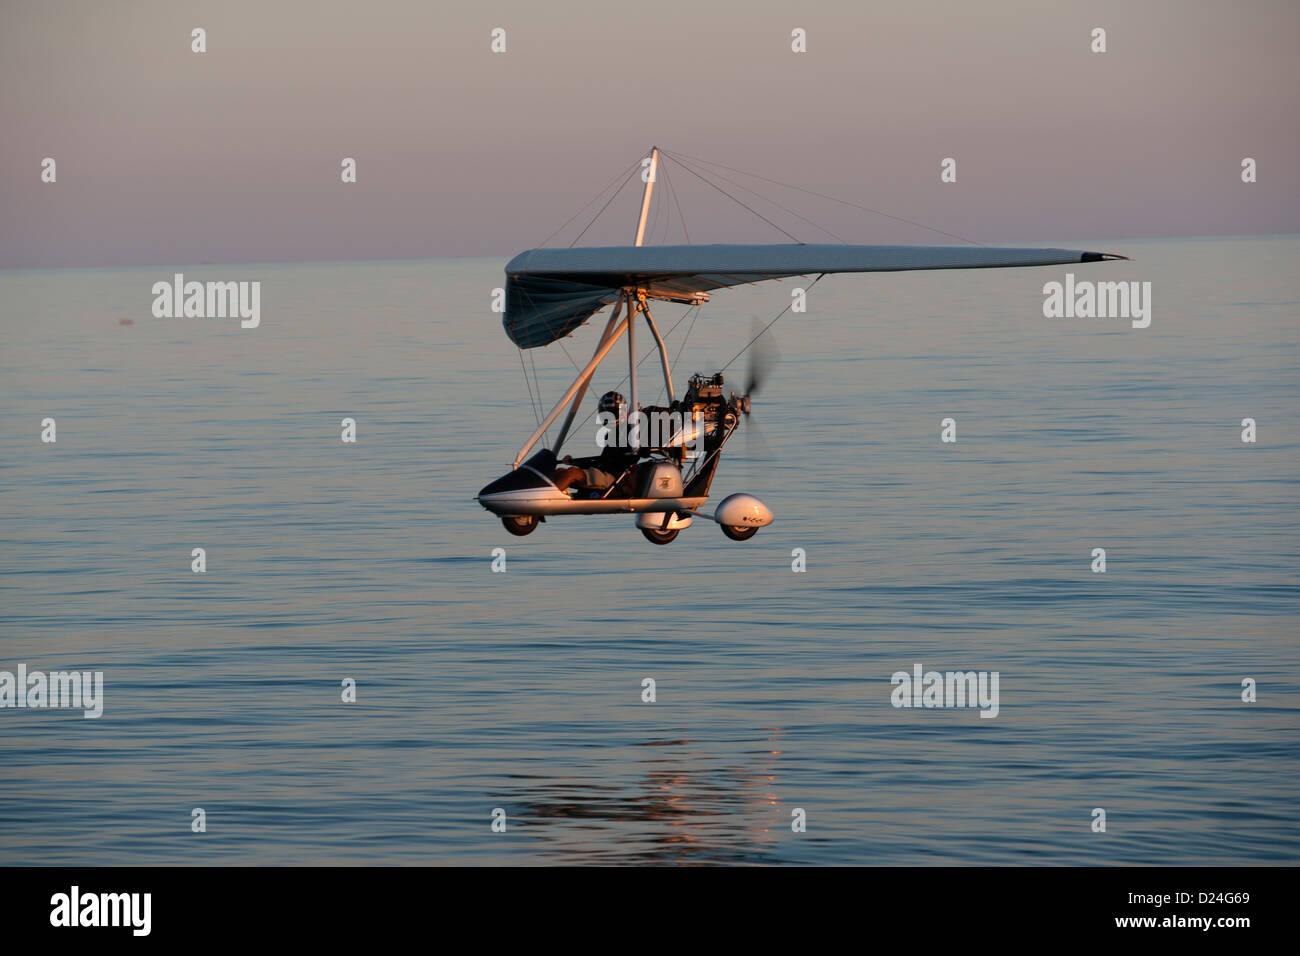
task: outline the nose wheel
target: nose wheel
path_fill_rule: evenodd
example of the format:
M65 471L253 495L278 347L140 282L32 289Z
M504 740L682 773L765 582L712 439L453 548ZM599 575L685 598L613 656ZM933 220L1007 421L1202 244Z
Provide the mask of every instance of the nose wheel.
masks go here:
M538 524L538 517L534 515L526 515L524 516L503 516L501 520L504 527L510 534L517 536L525 536L533 532Z

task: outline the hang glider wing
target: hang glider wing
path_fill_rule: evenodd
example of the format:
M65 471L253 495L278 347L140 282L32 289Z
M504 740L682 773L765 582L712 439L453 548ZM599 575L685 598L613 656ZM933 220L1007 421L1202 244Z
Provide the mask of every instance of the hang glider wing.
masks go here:
M771 279L825 273L838 273L1060 265L1126 258L1118 255L1047 248L1023 248L790 244L645 246L538 249L519 254L508 263L504 325L509 338L522 349L544 346L572 333L599 309L616 301L622 289L639 289L651 297L683 301L701 299L712 290Z

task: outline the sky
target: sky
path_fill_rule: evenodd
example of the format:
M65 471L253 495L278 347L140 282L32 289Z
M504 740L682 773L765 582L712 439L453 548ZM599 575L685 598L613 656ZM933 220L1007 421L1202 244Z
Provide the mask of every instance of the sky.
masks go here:
M0 269L514 255L540 244L653 145L854 202L852 207L737 176L713 181L804 241L828 241L828 234L740 189L745 185L850 242L946 244L951 238L857 208L863 205L971 240L995 243L1300 232L1300 5L1293 0L1088 2L868 0L620 3L234 0L4 0L0 16ZM672 191L660 187L656 241L790 241L693 174L669 163ZM634 181L580 239L583 245L631 243L640 193ZM599 202L550 244L573 242ZM356 159L357 182L341 182L343 158ZM1092 30L1106 29L1106 53L1092 53ZM956 182L939 179L943 159L956 159ZM1242 183L1241 162L1256 160L1257 182ZM195 27L206 30L206 53L190 50ZM806 31L806 53L790 49L795 28ZM55 159L56 182L41 181L46 157ZM495 28L505 30L505 53L490 49Z

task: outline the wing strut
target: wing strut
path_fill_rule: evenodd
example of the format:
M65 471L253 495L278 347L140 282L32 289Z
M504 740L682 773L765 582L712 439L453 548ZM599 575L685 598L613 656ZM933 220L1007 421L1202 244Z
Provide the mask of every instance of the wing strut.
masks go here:
M590 378L598 366L629 326L629 316L625 315L597 349L592 358L552 410L535 431L520 450L511 468L517 468L544 433L557 418L567 405Z
M575 418L587 389L594 374L593 370L581 378L581 385L573 400L563 426L557 438L553 451L558 453L566 438ZM615 303L604 331L597 345L597 351L601 348L611 333L619 314L622 303L621 299Z

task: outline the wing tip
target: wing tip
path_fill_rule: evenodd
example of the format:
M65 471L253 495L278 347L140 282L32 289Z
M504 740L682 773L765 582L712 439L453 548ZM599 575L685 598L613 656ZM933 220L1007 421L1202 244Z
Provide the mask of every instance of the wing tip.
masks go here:
M1084 252L1081 257L1080 262L1092 262L1116 260L1131 261L1131 257L1117 254L1089 252Z

